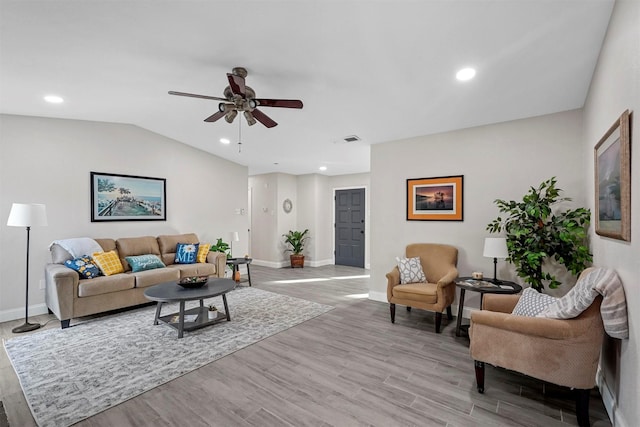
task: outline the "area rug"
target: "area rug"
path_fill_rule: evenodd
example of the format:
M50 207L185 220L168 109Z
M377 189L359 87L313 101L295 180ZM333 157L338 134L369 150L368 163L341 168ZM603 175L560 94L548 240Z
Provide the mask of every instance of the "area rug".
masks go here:
M51 329L25 336L13 338L4 342L7 353L16 372L34 418L39 426L68 426L125 401L247 346L329 311L333 307L244 286L226 294L232 320L183 334L185 338L177 339L177 330L165 324L153 325L155 306L135 310L86 321L67 329ZM177 304L165 304L162 310L162 315L177 311ZM223 308L221 297L205 300ZM198 306L198 301L187 304L187 308Z

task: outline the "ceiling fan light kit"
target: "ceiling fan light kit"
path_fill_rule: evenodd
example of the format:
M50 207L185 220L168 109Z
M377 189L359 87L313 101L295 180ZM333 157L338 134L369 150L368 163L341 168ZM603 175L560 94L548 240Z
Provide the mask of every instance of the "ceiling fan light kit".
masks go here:
M256 107L267 107L292 108L300 109L304 107L301 100L269 99L256 98L255 90L245 85L245 79L247 75L247 70L242 67L236 67L232 69L232 73L227 73L227 77L229 85L223 91L224 98L173 91L169 91L169 94L173 95L223 101L218 106L219 111L210 116L205 119L206 122L214 122L223 117L228 123L232 123L239 112L242 112L249 126L251 126L258 122L269 128L277 126L277 123Z

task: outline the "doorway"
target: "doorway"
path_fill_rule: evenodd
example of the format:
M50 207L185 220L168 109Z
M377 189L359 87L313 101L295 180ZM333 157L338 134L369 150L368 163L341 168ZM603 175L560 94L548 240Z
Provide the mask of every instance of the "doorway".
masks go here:
M335 265L341 265L352 266L364 268L365 248L365 217L366 209L364 188L353 188L355 189L335 190L335 247L334 251L335 257Z

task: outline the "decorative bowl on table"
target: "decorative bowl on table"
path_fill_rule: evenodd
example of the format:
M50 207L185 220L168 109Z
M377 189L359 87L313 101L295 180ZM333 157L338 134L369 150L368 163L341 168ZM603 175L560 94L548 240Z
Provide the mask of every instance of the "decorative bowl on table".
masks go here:
M186 277L179 280L177 284L185 288L198 288L203 286L207 283L209 276L189 276L191 277Z

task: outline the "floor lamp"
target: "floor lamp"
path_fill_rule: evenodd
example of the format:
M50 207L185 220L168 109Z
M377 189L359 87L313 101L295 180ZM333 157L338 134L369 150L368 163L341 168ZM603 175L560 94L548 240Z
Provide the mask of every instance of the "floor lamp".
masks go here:
M230 254L233 259L233 243L234 241L237 242L241 239L239 239L239 234L237 231L234 231L230 232Z
M483 256L493 258L494 266L494 274L493 283L500 283L497 279L497 258L501 258L503 259L508 257L508 251L506 242L506 238L502 237L503 238L485 238L484 248L483 252Z
M29 244L30 230L31 226L47 226L46 209L45 204L27 204L13 203L7 223L8 226L22 227L26 227L27 234L26 257L26 279L25 314L25 320L24 324L12 329L12 333L21 333L31 331L41 327L39 323L33 324L28 322L29 272Z

